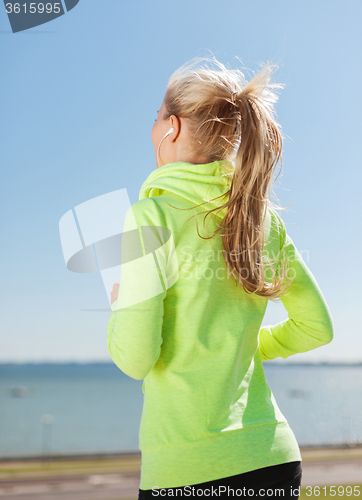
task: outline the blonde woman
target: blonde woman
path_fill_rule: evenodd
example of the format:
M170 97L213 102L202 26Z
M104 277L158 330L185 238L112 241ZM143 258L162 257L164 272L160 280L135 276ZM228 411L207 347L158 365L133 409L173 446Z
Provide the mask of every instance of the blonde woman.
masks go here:
M112 306L108 327L108 346L112 359L123 372L135 379L143 380L144 403L139 437L142 460L139 499L181 496L253 497L298 498L302 472L299 446L265 379L262 362L279 357L284 358L328 344L334 336L331 314L319 286L288 234L281 218L268 202L274 172L282 153L282 135L275 117L276 85L270 84L271 65L267 65L247 83L241 71L228 69L216 60L195 60L177 70L170 78L152 133L157 167L142 184L138 201L126 215L124 235L139 235L125 251L120 282L114 285L111 297ZM260 328L269 300L281 300L289 317L277 325Z

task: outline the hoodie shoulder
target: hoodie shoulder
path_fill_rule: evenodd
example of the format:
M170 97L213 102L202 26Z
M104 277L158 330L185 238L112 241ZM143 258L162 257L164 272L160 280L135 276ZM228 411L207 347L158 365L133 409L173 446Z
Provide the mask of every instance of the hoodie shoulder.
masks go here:
M143 226L163 226L165 222L162 210L160 206L160 201L157 196L157 198L146 198L138 201L131 206L127 211L125 218L125 222L126 230L136 224L138 227Z

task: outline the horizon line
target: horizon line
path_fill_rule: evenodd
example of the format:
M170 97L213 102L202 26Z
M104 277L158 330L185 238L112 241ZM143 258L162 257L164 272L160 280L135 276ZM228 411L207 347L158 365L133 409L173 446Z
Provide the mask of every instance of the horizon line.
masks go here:
M0 366L7 365L54 365L86 365L97 364L112 365L116 366L112 360L65 360L44 360L40 361L35 360L19 361L4 361L0 360ZM362 360L356 361L347 361L339 360L332 361L328 360L310 361L282 361L268 360L262 362L263 364L288 366L293 365L343 365L350 366L352 365L357 366L362 365Z

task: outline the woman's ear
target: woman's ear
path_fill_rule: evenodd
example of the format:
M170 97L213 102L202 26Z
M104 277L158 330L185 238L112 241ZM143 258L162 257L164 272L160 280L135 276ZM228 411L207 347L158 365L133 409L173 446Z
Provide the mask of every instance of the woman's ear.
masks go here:
M175 115L171 115L170 120L171 118L171 126L172 126L174 130L173 131L170 135L171 142L172 142L176 141L179 136L181 132L181 120Z

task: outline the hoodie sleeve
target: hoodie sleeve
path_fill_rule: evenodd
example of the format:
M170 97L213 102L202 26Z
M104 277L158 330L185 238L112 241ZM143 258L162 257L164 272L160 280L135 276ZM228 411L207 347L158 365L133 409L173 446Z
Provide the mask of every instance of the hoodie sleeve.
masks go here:
M289 276L295 276L286 294L282 295L280 299L288 313L289 318L273 326L262 327L259 331L259 351L262 361L270 360L279 357L286 358L294 354L306 352L327 344L331 342L334 336L334 329L331 314L325 299L313 275L305 263L290 237L286 233L285 225L277 214L280 224L280 256L287 256L290 272Z
M162 340L162 329L164 309L164 299L166 295L165 274L166 262L161 232L145 211L149 207L149 203L138 202L127 211L122 235L121 254L121 272L118 299L112 304L107 329L107 343L111 357L116 365L127 375L138 380L144 379L148 374L160 356Z

